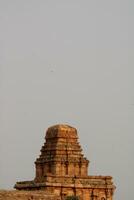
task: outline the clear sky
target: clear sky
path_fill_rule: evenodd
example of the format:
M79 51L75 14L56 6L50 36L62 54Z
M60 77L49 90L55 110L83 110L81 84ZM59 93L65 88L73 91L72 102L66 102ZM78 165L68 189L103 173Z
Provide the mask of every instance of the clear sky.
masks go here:
M89 173L97 175L112 175L117 188L115 194L115 200L125 200L134 199L133 185L134 175L134 161L133 157L134 149L134 62L134 0L41 0L1 0L0 3L0 137L0 188L12 188L16 181L23 180L31 180L34 176L34 162L40 153L40 149L44 142L45 130L50 126L59 123L66 123L72 125L78 129L80 141L84 152L87 158L91 161Z

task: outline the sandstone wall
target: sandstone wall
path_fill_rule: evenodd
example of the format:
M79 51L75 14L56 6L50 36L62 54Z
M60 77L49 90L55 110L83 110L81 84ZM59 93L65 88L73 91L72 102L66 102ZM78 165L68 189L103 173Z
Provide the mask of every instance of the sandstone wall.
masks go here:
M0 200L61 200L60 197L50 194L43 193L45 192L43 191L18 191L14 190L10 191L6 190L0 190Z

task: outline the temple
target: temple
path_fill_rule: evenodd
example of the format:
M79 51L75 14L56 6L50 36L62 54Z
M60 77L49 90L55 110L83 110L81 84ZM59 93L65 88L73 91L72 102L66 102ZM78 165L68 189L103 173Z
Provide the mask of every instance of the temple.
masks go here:
M47 130L45 138L45 142L41 149L41 153L39 157L35 160L36 173L34 181L29 181L17 182L14 187L19 190L43 190L59 196L61 200L65 200L67 196L77 196L81 200L113 200L113 195L115 188L113 184L111 176L94 176L88 175L88 170L89 162L82 153L82 150L78 140L77 130L71 126L65 125L56 125L51 127Z

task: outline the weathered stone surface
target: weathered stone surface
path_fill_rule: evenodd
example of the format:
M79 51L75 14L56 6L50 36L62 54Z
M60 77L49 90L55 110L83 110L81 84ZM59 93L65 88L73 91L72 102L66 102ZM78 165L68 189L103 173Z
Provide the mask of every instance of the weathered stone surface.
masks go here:
M74 128L67 125L56 125L49 128L46 133L45 142L41 149L41 155L37 158L35 162L36 172L36 176L33 181L17 182L15 188L19 190L43 190L44 194L49 193L57 195L63 200L64 200L66 196L70 195L74 195L79 196L80 200L96 200L94 199L103 200L112 200L113 194L115 187L112 182L112 177L108 176L88 176L88 168L89 162L82 153L82 150L78 140L77 130Z
M81 152L82 152L82 150L78 142L78 138L77 131L76 129L66 125L56 125L54 126L49 128L46 133L46 138L45 136L46 141L41 150L41 154L39 158L35 161L36 167L36 180L40 179L40 177L46 176L52 174L52 175L61 176L67 176L65 175L72 176L87 176L87 170L89 161L85 158Z
M58 196L51 194L44 193L44 191L18 191L10 190L12 191L4 190L0 190L0 200L60 200L62 199Z

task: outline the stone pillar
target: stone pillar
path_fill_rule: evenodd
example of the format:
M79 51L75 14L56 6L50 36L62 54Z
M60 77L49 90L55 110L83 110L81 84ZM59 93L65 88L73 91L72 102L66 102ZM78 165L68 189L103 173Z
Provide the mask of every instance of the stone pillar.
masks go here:
M83 199L81 200L92 200L90 197L89 190L88 189L84 189L83 192ZM94 198L94 200L95 200L95 199Z
M45 163L44 167L43 165L43 174L46 175L48 171L48 163Z
M112 200L113 192L109 189L105 189L105 192L106 200Z
M64 167L65 165L65 175L68 175L68 170L69 166L68 162L66 163L65 163Z
M65 174L65 168L64 163L61 163L61 175L64 176Z
M36 164L36 178L38 178L42 177L43 173L43 169L41 164Z
M74 163L69 163L68 168L68 175L72 176L76 175L74 173Z
M81 176L87 176L87 164L86 163L82 163L81 168Z
M79 164L77 163L75 163L74 168L74 172L75 176L79 176L80 174Z
M79 176L81 176L81 163L79 163Z
M80 200L83 200L83 189L76 189L76 196L78 196Z
M56 175L59 175L60 177L61 173L61 163L58 163L58 161L55 165L56 169L55 167L55 171Z
M61 168L62 172L62 176L63 176L67 175L68 169L68 165L64 163L62 163L62 167Z
M56 165L53 161L51 168L51 171L54 176L56 173Z

